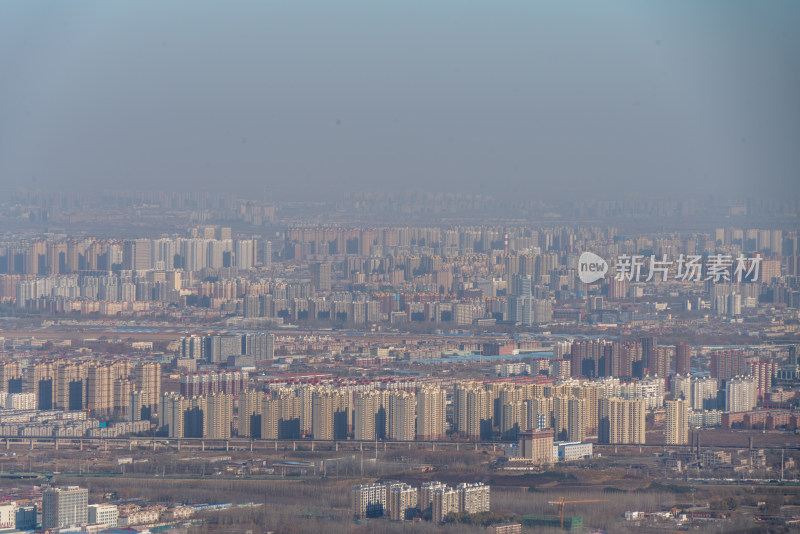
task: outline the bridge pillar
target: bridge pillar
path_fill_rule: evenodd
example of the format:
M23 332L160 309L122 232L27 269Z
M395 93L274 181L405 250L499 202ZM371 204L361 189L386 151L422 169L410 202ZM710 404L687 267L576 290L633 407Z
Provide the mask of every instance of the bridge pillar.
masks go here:
M177 449L180 453L181 449L181 442L179 439L177 442Z
M226 447L226 452L230 451L229 450L229 440L227 440L225 441Z
M459 451L460 444L458 443L456 443L456 450Z
M315 442L311 441L311 450L313 453L314 449L314 443Z
M339 446L338 442L335 442L335 450L337 451L339 450Z
M83 441L81 438L79 441L79 450L82 451L83 451Z
M201 440L201 451L204 452L205 450L204 440Z
M55 446L55 450L58 450L59 448L59 441L60 440L56 439L54 441Z
M274 443L275 447L276 452L278 449L278 442L277 439Z
M132 440L128 440L129 444L129 451L132 451L132 446L133 442Z
M34 438L31 438L30 443L30 450L34 450L35 446L35 442Z
M360 442L360 450L363 451L363 442Z
M433 442L432 445L432 451L433 451L437 450L435 448L435 442Z
M293 451L296 451L296 441L293 440Z
M250 443L250 451L252 454L253 450L253 441L251 438Z

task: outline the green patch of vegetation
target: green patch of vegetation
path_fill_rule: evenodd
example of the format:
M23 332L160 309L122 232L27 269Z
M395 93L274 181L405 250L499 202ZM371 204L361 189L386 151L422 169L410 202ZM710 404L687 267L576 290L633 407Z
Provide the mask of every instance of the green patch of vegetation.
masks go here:
M739 505L739 501L734 497L728 497L724 499L720 498L718 499L714 499L710 502L710 506L713 510L722 511L735 511Z
M642 491L655 492L668 492L678 494L685 494L691 492L691 488L687 486L678 485L672 484L663 484L656 482L651 482L651 484Z
M488 526L492 524L510 522L513 517L490 512L483 512L472 514L461 512L452 512L444 518L444 523L459 523L480 526Z
M527 473L522 477L527 478L531 478L537 480L547 479L561 481L577 481L577 477L575 474L566 472L558 471L546 471L541 473Z

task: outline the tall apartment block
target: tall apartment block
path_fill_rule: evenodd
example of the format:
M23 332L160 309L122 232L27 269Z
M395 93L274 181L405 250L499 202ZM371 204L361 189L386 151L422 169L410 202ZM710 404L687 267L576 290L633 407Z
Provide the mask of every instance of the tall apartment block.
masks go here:
M354 416L354 440L372 440L376 439L376 424L379 410L381 409L380 396L374 391L358 392L355 397Z
M22 379L23 375L22 371L22 367L19 362L9 361L0 362L0 392L13 393L22 393L23 389L23 383Z
M332 284L331 283L331 264L318 262L311 265L311 269L312 285L317 292L327 292L331 291Z
M644 400L638 399L604 398L599 400L599 441L603 443L618 444L645 444L645 409Z
M72 486L44 489L42 496L42 529L55 529L81 525L88 522L88 489Z
M675 364L675 372L678 374L687 374L691 372L691 347L688 343L680 342L676 344L675 351L676 355Z
M444 390L438 387L421 387L417 393L417 440L440 440L446 438L446 394Z
M399 441L412 441L415 437L416 407L416 400L414 394L406 392L395 392L390 395L390 399L388 413L388 439Z
M520 452L522 458L536 464L543 465L547 465L552 464L554 460L553 449L553 430L531 430L522 433L519 438Z
M418 500L418 489L404 483L402 483L388 485L387 498L387 504L389 519L393 521L402 521L412 519L412 516L416 511Z
M726 403L725 407L727 412L744 412L752 410L756 404L757 396L756 383L754 377L750 376L735 376L727 381L726 386L726 395L725 399Z
M573 397L556 397L554 401L554 416L556 439L560 441L571 441L580 442L585 441L586 435L586 412L587 400Z
M665 429L665 443L668 445L684 445L688 443L689 435L689 401L682 399L665 401L666 414Z
M237 420L238 434L240 437L261 438L261 424L262 404L263 394L259 391L248 390L240 393L238 404Z
M161 368L159 363L138 363L134 369L134 382L135 390L143 393L142 405L142 414L141 419L148 419L154 415L158 407L161 390Z

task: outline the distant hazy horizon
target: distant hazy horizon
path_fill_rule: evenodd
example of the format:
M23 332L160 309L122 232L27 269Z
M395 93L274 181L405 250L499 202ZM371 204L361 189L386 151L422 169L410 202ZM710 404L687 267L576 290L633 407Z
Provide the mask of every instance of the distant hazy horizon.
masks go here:
M265 188L274 200L323 200L347 191L436 191L553 200L634 195L681 198L709 195L782 198L800 196L800 9L798 2L533 3L395 2L110 2L44 3L9 0L0 4L0 188L203 190L263 198Z

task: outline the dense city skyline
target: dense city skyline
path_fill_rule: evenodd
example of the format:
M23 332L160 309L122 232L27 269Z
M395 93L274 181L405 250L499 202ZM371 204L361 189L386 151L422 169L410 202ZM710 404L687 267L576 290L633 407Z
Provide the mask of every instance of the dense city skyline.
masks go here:
M631 533L688 531L790 534L800 521L800 81L800 3L787 0L756 4L745 0L587 3L341 2L36 2L0 1L0 502L0 532L222 534L347 532L505 534L566 531Z

